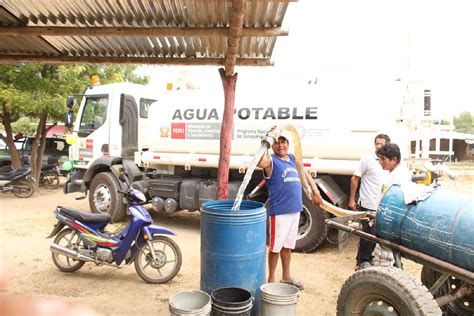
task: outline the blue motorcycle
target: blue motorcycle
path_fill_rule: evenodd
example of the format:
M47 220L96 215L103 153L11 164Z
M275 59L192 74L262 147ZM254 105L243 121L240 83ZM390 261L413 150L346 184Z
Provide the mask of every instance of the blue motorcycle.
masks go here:
M78 270L87 262L92 262L99 266L108 266L119 267L124 260L126 265L134 262L136 271L141 278L147 282L155 284L167 282L175 277L179 271L182 263L182 256L179 246L170 238L163 235L176 235L175 233L165 228L152 224L152 219L147 210L143 205L146 201L145 195L138 190L131 188L124 192L120 191L128 200L131 219L128 225L115 235L108 234L104 229L112 217L106 213L97 214L79 211L69 208L58 206L54 212L58 221L48 238L56 237L50 247L53 261L59 270L65 272L74 272Z

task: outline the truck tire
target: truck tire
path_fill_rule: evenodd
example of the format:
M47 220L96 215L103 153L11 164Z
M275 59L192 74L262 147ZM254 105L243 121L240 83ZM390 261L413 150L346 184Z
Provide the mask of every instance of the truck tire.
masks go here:
M122 203L122 194L117 192L120 188L120 187L117 181L110 172L101 172L94 176L89 187L89 204L93 213L108 213L112 216L111 221L114 222L120 221L126 216L126 205Z
M325 241L328 231L328 227L324 221L329 218L329 214L318 206L313 205L311 201L304 195L303 198L303 212L301 212L297 239L295 248L295 252L308 253L313 251L317 248Z
M449 316L474 315L474 294L470 295L451 302L443 306L442 309L445 316ZM451 275L432 295L436 298L449 294L451 294L459 288L463 282ZM423 265L421 273L421 282L429 289L434 285L437 280L441 275L441 273Z
M351 275L346 281L342 287L337 300L337 316L353 315L355 316L370 315L396 315L429 316L442 315L441 311L433 297L426 288L401 269L390 267L374 267L360 270Z

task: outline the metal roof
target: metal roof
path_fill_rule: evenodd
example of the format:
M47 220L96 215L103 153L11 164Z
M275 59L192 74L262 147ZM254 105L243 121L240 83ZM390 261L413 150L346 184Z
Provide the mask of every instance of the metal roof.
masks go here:
M0 63L34 62L57 63L124 63L192 65L226 65L226 73L236 65L247 65L262 66L271 65L271 57L277 37L289 34L281 26L290 0L127 0L36 0L32 1L12 0L0 0Z

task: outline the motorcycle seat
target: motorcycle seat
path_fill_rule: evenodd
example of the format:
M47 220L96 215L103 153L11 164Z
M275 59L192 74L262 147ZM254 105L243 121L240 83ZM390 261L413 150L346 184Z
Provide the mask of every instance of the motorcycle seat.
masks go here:
M58 206L59 211L64 214L74 218L82 222L87 223L102 223L109 222L111 219L111 215L107 213L90 213L60 206Z
M41 171L43 172L48 171L55 171L55 170L57 166L57 164L46 164L48 165L44 165L41 167Z
M28 167L23 167L19 169L16 169L2 173L0 175L0 180L11 180L23 175L25 175L30 172L30 168Z

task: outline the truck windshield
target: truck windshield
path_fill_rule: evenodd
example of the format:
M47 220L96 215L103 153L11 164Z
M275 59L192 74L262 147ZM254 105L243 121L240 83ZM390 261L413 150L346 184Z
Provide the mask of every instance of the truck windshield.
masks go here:
M82 115L78 133L79 137L84 137L90 134L104 124L107 114L108 96L102 96L100 97L87 97L85 103Z

